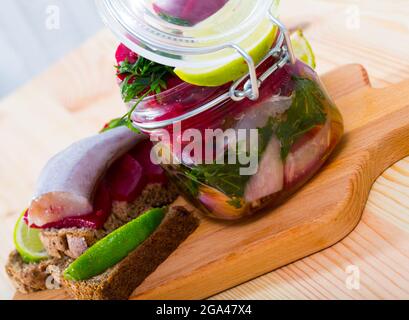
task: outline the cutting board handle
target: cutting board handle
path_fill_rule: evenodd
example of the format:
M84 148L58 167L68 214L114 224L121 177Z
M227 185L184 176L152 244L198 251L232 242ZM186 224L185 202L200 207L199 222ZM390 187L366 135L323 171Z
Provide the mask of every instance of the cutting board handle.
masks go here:
M342 155L337 161L348 157L359 161L354 161L361 169L361 174L365 176L370 184L386 169L409 154L409 80L383 88L372 88L367 73L363 67L358 65L352 65L342 69L349 74L348 78L354 83L353 90L349 90L349 84L343 84L336 81L337 77L331 77L332 81L327 82L327 85L339 85L338 95L340 91L347 93L336 98L344 119L345 127L345 134L342 142L337 152Z

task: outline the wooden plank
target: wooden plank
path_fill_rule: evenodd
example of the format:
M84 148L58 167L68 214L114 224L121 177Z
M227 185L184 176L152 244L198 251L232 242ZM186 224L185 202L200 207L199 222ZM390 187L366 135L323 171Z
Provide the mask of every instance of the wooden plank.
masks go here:
M408 278L407 266L408 244L409 170L408 160L403 160L386 171L374 186L362 220L373 232L364 234L370 243L375 243L376 247L365 253L357 255L355 246L344 245L345 240L331 248L216 296L215 299L236 298L334 298L388 298L396 288L395 297L402 298L408 297L398 288L400 279ZM7 252L12 248L12 228L17 215L30 196L33 182L41 166L50 155L77 137L94 132L105 119L117 114L121 104L111 73L113 61L112 57L115 41L108 32L104 31L43 75L0 105L0 128L14 118L8 118L7 110L18 108L14 104L17 100L19 105L37 105L32 102L36 95L42 92L40 101L51 108L67 108L69 112L64 119L72 124L64 127L67 131L59 130L57 123L46 141L36 138L34 143L29 138L36 129L25 128L26 136L17 139L18 151L15 156L8 155L0 168L22 173L25 179L5 179L0 193L1 241L0 265L4 265ZM375 86L391 84L409 77L409 66L406 58L409 54L409 46L403 45L409 41L407 18L409 11L409 3L405 0L391 2L386 0L353 2L344 0L330 2L317 0L287 0L282 2L284 19L290 27L299 24L307 26L306 33L317 55L318 69L322 72L352 61L365 64ZM348 290L344 282L347 278L346 267L355 263L364 268L360 290ZM360 29L347 28L348 8L356 5L360 11ZM4 273L0 269L0 297L8 298L13 291ZM380 258L401 276L395 279L384 278L383 266L376 263ZM29 167L19 159L27 154L30 149L40 148L41 152L31 152ZM364 231L360 226L351 235L361 236ZM10 131L8 148L16 140ZM9 130L15 130L11 124ZM379 284L377 280L385 281Z
M346 96L339 97L337 101L342 112L348 115L345 119L346 137L335 155L322 171L307 185L287 202L278 208L241 222L226 223L203 218L199 229L186 241L139 287L135 291L132 298L139 299L198 299L207 297L333 245L352 231L359 221L370 189L375 178L387 167L409 153L409 146L402 145L401 141L409 137L409 125L405 120L409 107L400 99L402 95L409 94L409 82L386 89L376 90L371 88L365 71L359 66L351 64L323 77L324 81L336 96L337 89L350 94ZM50 296L44 293L25 297L65 298L53 291ZM364 112L359 116L359 124L350 110L358 109L364 105Z
M392 296L384 287L393 283L392 292L399 287L399 281L409 277L406 267L408 254L407 247L408 239L409 177L408 160L404 159L386 170L373 186L360 224L347 238L335 246L215 296L214 299L306 299L310 298L349 299L368 299L372 298L385 299ZM323 72L352 61L365 65L374 86L378 87L401 81L409 78L409 67L407 58L409 54L409 27L407 17L409 13L409 4L406 0L388 1L353 1L287 0L282 2L284 20L290 25L307 25L306 34L317 56L318 69ZM365 234L366 239L377 244L377 248L356 256L356 247L342 244L352 236L359 236L363 233L362 224L368 224L371 232ZM347 271L347 267L359 265L362 273L367 273L361 278L360 289L347 289L346 282L350 275ZM387 267L392 260L400 262L395 267L400 276L396 284L390 279L383 278L384 268L375 262L379 260L386 261ZM346 22L351 13L351 8L359 10L360 27L350 29L346 26ZM394 298L407 299L409 294L394 294ZM345 255L353 255L354 259L345 259ZM375 284L381 278L385 283ZM365 269L371 267L370 274ZM386 179L388 187L383 186ZM339 251L338 246L342 246L343 250Z

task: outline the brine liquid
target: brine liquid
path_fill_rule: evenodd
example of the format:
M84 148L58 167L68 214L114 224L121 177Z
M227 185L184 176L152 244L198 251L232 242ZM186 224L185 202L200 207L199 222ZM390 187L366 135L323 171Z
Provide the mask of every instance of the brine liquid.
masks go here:
M298 61L295 65L288 65L276 71L270 78L263 82L260 88L260 98L256 101L245 99L239 102L227 101L192 118L182 121L182 130L196 129L202 133L201 149L205 149L210 142L204 133L208 129L235 130L257 130L257 171L250 175L241 175L241 165L228 162L219 165L217 156L209 162L197 162L194 157L185 154L179 159L181 164L162 165L164 169L168 172L186 197L210 216L222 219L237 219L255 212L267 206L277 205L307 182L322 166L341 138L343 131L343 124L341 115L329 97L313 70ZM165 99L161 99L161 111L172 108L162 116L172 117L203 104L222 88L210 89L195 87L181 95L179 90L177 104L171 94ZM245 140L246 152L253 148ZM257 69L268 68L269 62ZM173 128L169 127L167 131L174 135ZM204 97L204 101L200 101L200 96ZM200 94L201 90L208 95ZM221 150L226 153L227 148Z
M183 190L183 194L192 202L211 217L228 220L235 220L254 213L267 206L272 207L281 203L290 195L306 183L321 168L339 141L343 133L343 125L341 116L336 108L330 107L327 111L327 120L325 124L312 129L303 136L294 144L290 153L284 161L280 157L280 150L272 137L271 148L267 148L260 160L258 173L248 179L244 187L245 193L242 197L231 197L223 190L214 185L199 182L196 189L192 187L192 178L184 165L173 165L164 167L173 178L174 182Z

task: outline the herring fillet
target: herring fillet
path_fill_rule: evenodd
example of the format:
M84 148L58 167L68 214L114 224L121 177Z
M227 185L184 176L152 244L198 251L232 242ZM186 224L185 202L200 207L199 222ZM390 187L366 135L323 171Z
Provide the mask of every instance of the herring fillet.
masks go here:
M43 169L37 182L35 192L29 208L28 221L30 225L42 226L52 222L58 221L66 217L83 215L92 212L92 204L95 187L101 177L113 162L136 145L146 137L142 135L137 135L127 127L119 127L84 139L74 143L70 146L50 159Z
M261 157L259 164L258 172L251 177L245 188L244 198L248 202L252 202L262 198L276 193L282 190L284 186L284 165L281 156L281 145L278 139L274 135L270 140L266 148Z

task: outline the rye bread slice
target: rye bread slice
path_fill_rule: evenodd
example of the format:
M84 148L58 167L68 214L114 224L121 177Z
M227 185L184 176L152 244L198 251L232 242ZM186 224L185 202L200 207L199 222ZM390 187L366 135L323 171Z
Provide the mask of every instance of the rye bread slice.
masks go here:
M25 263L17 251L11 252L6 266L6 271L18 291L22 293L30 293L47 289L47 280L59 283L76 299L127 299L134 289L150 274L197 228L199 221L193 214L182 207L176 206L170 208L168 213L159 227L146 241L119 263L102 274L86 281L75 282L63 280L60 273L74 260L68 257L58 258L52 258L36 263Z
M74 228L52 229L46 229L41 232L41 240L47 252L51 257L60 258L67 256L74 259L81 255L86 249L105 236L124 224L130 221L149 209L155 207L161 207L171 204L178 196L178 192L175 186L169 183L165 186L157 183L155 184L150 184L145 188L137 199L131 203L123 202L114 202L111 214L105 223L103 229L98 230L86 228Z
M176 206L169 209L164 219L156 231L136 249L120 262L100 275L84 281L70 281L66 280L61 277L61 282L67 290L75 299L86 300L121 300L128 299L134 290L139 285L198 227L200 221L193 214L182 207Z
M6 272L18 291L22 293L30 293L47 289L47 280L50 276L52 272L51 269L54 268L62 269L68 260L64 259L53 258L42 261L38 263L25 263L18 252L15 250L10 253L6 267ZM54 280L50 278L50 282Z

